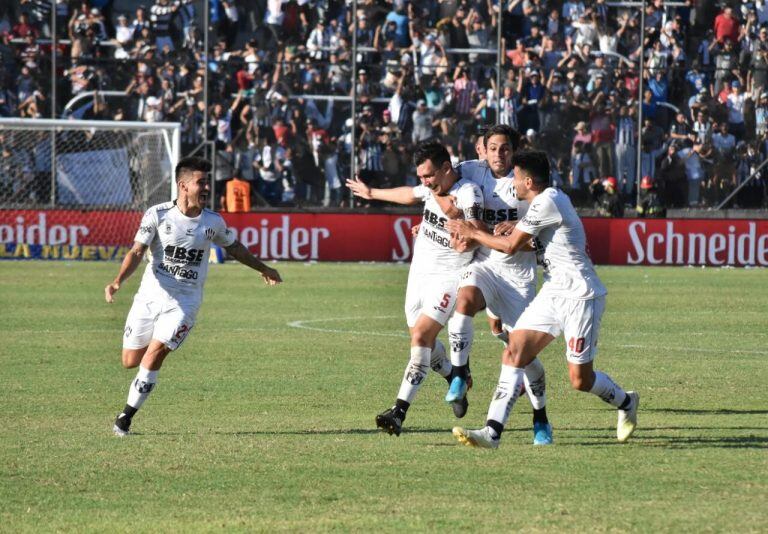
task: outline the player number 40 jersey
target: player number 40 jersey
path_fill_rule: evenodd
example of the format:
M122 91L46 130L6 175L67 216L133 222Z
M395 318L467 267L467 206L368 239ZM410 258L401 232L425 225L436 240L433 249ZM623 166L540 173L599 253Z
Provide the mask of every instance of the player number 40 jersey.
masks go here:
M532 202L526 216L516 225L520 230L535 237L537 252L541 256L545 280L540 293L553 296L577 299L588 299L605 295L607 291L595 272L593 265L586 251L587 242L583 225L567 195L556 189L550 187L537 195Z
M464 267L472 261L474 254L472 250L461 253L452 248L450 234L445 227L448 218L442 210L435 199L433 193L426 187L421 185L414 188L413 192L416 197L424 200L424 209L419 231L416 239L411 267L412 272L425 273L433 273L454 272ZM477 185L467 180L458 180L447 193L455 198L455 205L463 214L464 220L478 220L482 213L483 203L483 197Z
M157 296L158 290L163 291L172 298L202 298L202 292L208 269L208 259L212 242L224 248L234 243L235 239L220 214L204 209L199 216L192 218L185 216L172 201L150 207L145 213L134 240L149 247L149 263L143 276L139 293Z

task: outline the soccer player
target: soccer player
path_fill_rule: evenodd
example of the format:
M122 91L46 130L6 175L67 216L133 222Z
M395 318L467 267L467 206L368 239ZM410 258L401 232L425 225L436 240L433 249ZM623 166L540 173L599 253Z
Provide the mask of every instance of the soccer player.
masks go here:
M493 335L501 340L506 346L507 335L503 328L503 324L500 318L493 313L487 306L486 309L486 313L488 320L489 327ZM483 126L483 127L478 128L475 140L475 148L477 155L477 161L486 161L485 134L489 128Z
M461 239L470 239L506 254L515 254L533 240L544 271L545 280L540 291L515 324L502 357L502 368L496 391L490 404L485 428L479 430L453 429L453 433L460 442L472 446L497 449L505 423L518 396L524 373L523 368L531 363L544 348L562 332L567 342L566 354L571 384L576 390L591 392L618 409L617 439L621 442L627 441L636 428L639 395L633 391L626 392L607 375L593 369L593 360L597 352L598 335L607 292L597 275L587 254L584 228L569 199L563 192L549 186L549 163L546 153L537 151L525 151L513 155L514 183L517 197L530 203L527 213L510 232L508 228L501 229L492 235L462 221L449 221L446 226Z
M275 285L282 281L278 272L258 260L235 238L220 215L205 208L210 192L210 161L190 156L179 161L175 169L178 198L174 201L156 205L146 210L137 232L134 245L123 260L117 277L105 287L105 300L112 304L116 292L138 267L149 248L150 259L126 321L123 340L122 363L125 368L140 368L130 387L126 405L115 421L113 431L118 437L128 434L134 416L156 385L158 373L166 357L180 346L192 329L201 301L208 268L208 257L212 243L224 247L230 255L243 264L260 272L267 285Z
M498 338L506 342L507 334L533 298L536 290L536 259L533 250L520 250L508 255L486 247L479 247L474 259L461 276L455 312L448 323L453 376L446 398L449 403L465 397L470 381L468 362L474 336L473 317L485 308L490 318L500 318L502 325L501 329L491 328ZM507 125L495 125L484 133L486 161L475 160L459 164L458 171L460 176L468 178L479 185L484 195L483 221L492 232L496 225L513 222L525 214L528 204L516 196L512 174L512 154L518 147L520 134ZM553 442L552 431L546 412L545 369L539 360L532 360L525 370L525 388L533 408L533 444L548 445Z
M424 142L417 146L414 156L416 170L422 185L415 187L401 187L389 189L370 188L360 180L348 180L347 184L354 194L363 198L406 204L424 203L423 218L418 230L408 280L405 303L406 318L411 337L410 359L405 371L394 406L376 416L376 426L391 434L400 435L407 412L427 374L430 367L449 381L453 368L446 357L445 348L437 337L451 314L455 305L457 287L462 269L473 259L474 251L464 245L462 251L454 250L450 235L444 227L448 218L442 206L458 212L468 224L480 225L479 218L482 211L482 195L477 185L467 180L460 180L452 167L448 150L439 142ZM462 418L466 412L467 406L465 399L453 406L455 415ZM455 203L448 199L456 198Z

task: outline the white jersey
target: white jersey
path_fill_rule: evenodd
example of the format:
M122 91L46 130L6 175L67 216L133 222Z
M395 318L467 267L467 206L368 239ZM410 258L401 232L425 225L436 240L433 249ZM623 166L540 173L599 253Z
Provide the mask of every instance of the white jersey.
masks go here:
M192 218L185 216L173 201L153 206L146 211L134 240L148 246L150 251L149 264L145 271L138 293L147 297L156 298L160 295L176 300L202 301L202 292L208 269L208 259L212 242L224 248L235 242L234 234L227 228L222 216L205 208L199 216Z
M445 227L448 218L437 203L430 189L422 185L413 188L414 197L424 200L424 211L418 234L416 238L411 268L411 273L446 273L457 272L472 261L474 254L472 250L460 253L451 247L450 240L450 234ZM482 211L483 203L482 195L478 186L467 180L458 180L447 193L456 198L455 206L463 212L464 220L478 220Z
M586 251L586 237L583 225L568 196L552 187L546 189L534 198L526 215L517 225L518 229L535 237L534 241L540 261L544 268L544 283L539 294L576 299L589 299L606 295L607 291L595 272L594 267Z
M483 195L483 210L482 219L491 233L496 224L506 221L515 221L520 219L525 215L528 208L528 203L517 199L514 189L513 176L511 172L507 177L496 179L486 161L470 160L459 164L456 168L457 173L464 179L468 179L478 185ZM536 257L534 252L522 251L510 255L485 247L480 247L477 251L474 261L487 261L500 266L516 280L523 284L535 283L536 269Z

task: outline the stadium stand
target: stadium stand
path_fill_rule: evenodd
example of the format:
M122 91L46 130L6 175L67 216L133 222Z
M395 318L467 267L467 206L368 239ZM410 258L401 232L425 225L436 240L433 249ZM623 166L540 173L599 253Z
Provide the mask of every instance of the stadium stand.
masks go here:
M708 3L651 1L644 4L645 41L640 43L641 8L603 0L477 0L359 0L356 21L350 3L339 0L210 0L208 54L204 53L203 3L198 0L160 0L140 6L130 2L57 0L55 14L44 0L3 3L0 14L0 116L181 122L183 153L189 153L207 140L216 146L218 181L240 175L269 205L342 206L351 202L343 185L354 151L361 178L380 188L417 182L410 155L415 142L435 137L447 144L457 161L474 157L474 137L480 128L498 122L509 123L525 134L523 142L551 153L555 181L582 207L598 203L604 178L615 177L624 202L634 207L637 196L637 133L641 133L641 175L667 207L716 206L768 157L768 7L762 0L725 4L714 13ZM736 196L733 207L766 207L766 176L751 180ZM56 26L55 77L52 73L52 33ZM642 99L643 125L637 124L638 99ZM356 114L352 120L350 94L356 93ZM55 86L56 110L51 110L52 82ZM209 82L205 101L204 74L207 66ZM497 50L501 55L502 72L497 73ZM356 40L358 54L352 58L352 40Z

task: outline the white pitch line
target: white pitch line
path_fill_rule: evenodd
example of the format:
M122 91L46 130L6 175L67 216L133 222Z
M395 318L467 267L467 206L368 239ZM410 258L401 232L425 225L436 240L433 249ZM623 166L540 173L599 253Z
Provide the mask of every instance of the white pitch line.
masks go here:
M326 328L315 326L306 326L311 323L321 323L350 320L360 320L356 317L339 317L293 321L286 323L289 327L327 333L360 335L386 337L409 338L406 333L367 331L361 331L342 329ZM724 353L768 355L768 351L744 349L733 349L726 351L718 349L666 346L662 347L642 344L614 344L609 342L605 345L628 349L645 349L658 352L671 351L693 353ZM373 316L366 319L393 319L399 316ZM481 339L474 340L478 342L499 343L496 339Z
M359 316L354 317L343 317L301 320L288 322L287 326L295 328L328 333L334 333L388 337L409 338L410 336L406 333L363 331L358 331L342 329L336 329L307 326L310 323L320 323L336 321L355 320L360 320ZM399 316L376 316L368 317L365 319L394 319Z

